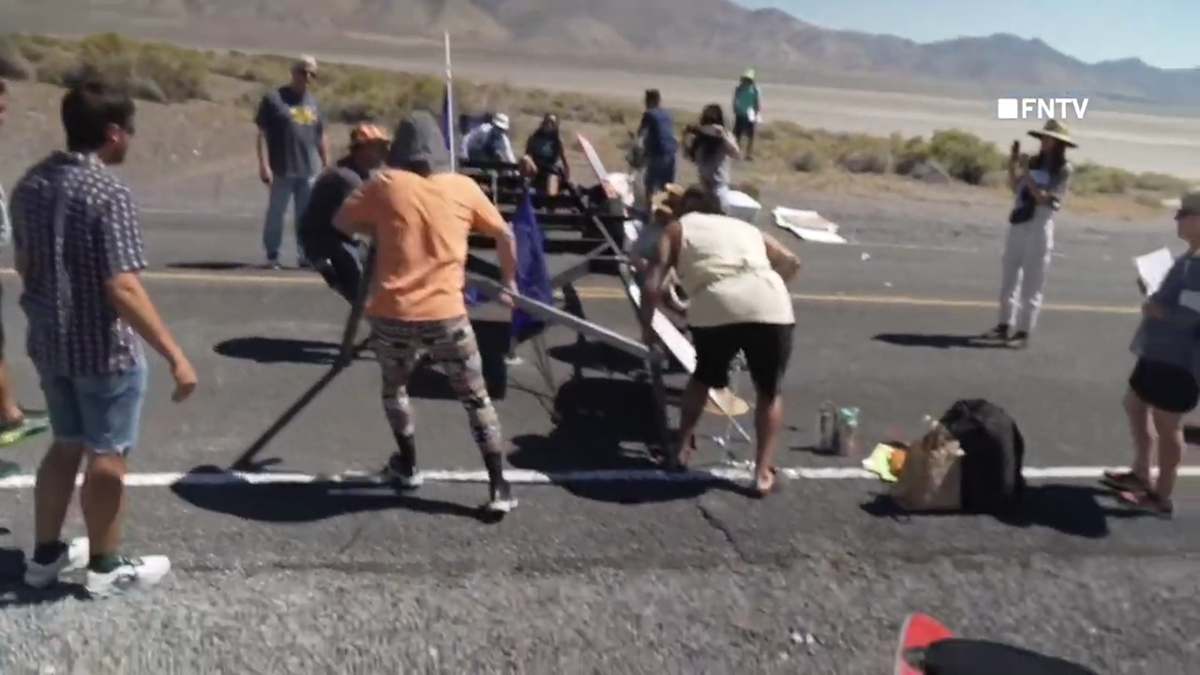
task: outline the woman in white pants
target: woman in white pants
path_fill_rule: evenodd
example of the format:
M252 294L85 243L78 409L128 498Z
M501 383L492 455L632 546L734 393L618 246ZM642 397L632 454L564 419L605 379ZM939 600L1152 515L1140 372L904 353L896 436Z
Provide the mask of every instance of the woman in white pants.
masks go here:
M985 337L1002 341L1015 348L1025 348L1036 325L1042 302L1045 278L1052 256L1054 241L1053 215L1061 208L1074 169L1066 158L1066 149L1077 147L1065 126L1055 120L1049 120L1042 129L1030 131L1030 135L1041 140L1041 149L1022 173L1017 173L1020 151L1019 142L1014 141L1008 166L1009 182L1015 196L1003 257L998 324Z

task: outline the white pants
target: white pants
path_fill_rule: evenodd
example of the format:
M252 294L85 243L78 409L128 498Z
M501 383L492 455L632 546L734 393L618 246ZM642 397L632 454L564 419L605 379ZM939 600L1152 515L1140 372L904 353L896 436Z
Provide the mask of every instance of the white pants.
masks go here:
M1045 275L1051 261L1054 239L1054 227L1052 219L1036 218L1020 225L1010 225L1002 260L1002 274L999 309L999 323L1012 327L1017 331L1031 332L1035 327L1042 303Z

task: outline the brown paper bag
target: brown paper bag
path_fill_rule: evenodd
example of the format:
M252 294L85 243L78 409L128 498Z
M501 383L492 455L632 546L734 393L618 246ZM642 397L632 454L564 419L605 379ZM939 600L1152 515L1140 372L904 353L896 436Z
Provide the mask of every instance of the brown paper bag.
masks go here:
M914 443L907 452L902 472L891 490L891 496L898 505L907 510L920 511L954 511L961 507L961 459L963 452L957 441L940 423L934 422L930 430Z

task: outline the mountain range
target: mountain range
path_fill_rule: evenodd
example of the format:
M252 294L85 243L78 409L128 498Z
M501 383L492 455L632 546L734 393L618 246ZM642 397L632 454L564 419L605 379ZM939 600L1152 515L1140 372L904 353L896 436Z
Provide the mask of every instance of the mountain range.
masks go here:
M20 15L53 17L56 25L69 15L85 19L89 13L115 18L228 25L396 37L437 36L449 30L460 44L517 47L549 53L623 54L670 62L755 64L765 69L794 69L915 80L985 88L999 95L1044 95L1087 96L1143 106L1200 106L1200 69L1160 69L1133 58L1089 64L1063 54L1042 41L1005 34L962 38L923 44L895 36L825 29L777 9L748 9L728 0L7 0Z

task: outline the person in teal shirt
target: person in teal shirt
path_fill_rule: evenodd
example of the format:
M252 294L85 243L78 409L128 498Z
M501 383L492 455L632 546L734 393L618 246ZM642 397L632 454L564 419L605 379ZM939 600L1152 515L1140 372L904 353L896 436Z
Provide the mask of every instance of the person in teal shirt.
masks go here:
M746 160L753 160L753 145L756 126L761 118L761 94L755 79L755 69L749 69L742 76L733 96L734 128L734 136L740 148L743 138L747 139L743 155Z

